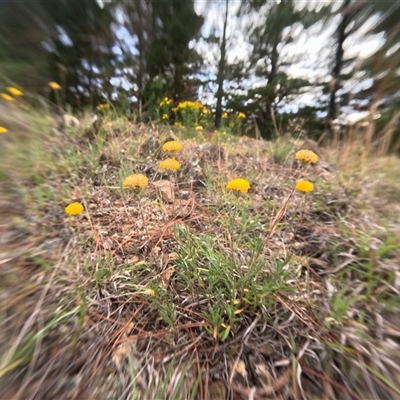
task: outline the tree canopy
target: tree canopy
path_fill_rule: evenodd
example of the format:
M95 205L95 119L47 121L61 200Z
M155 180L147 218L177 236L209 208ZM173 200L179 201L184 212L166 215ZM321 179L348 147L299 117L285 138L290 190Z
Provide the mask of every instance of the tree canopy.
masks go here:
M126 108L143 108L150 117L162 98L168 97L175 103L200 97L215 111L215 126L219 127L224 111L245 113L248 122L255 123L262 135L267 138L275 133L277 119L282 124L292 119L308 121L310 130L319 133L350 110L371 110L370 126L379 130L380 122L374 123L378 110L391 115L394 106L399 100L400 37L398 21L399 2L345 0L341 3L298 2L291 0L272 1L214 2L135 0L92 0L47 2L40 0L25 2L0 0L0 69L1 79L36 93L49 94L48 81L57 81L62 87L63 101L77 109L86 106L96 107L101 102L112 101ZM367 39L378 45L367 57L352 49ZM311 44L326 41L317 57Z

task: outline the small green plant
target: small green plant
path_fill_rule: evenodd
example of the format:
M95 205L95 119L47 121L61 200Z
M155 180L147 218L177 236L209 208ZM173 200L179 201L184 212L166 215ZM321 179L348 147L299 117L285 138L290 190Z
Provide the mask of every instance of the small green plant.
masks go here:
M286 163L292 153L294 149L294 144L290 141L288 136L280 136L271 142L268 152L268 156L277 164L282 164Z
M285 260L271 259L267 265L265 261L265 250L261 240L252 236L251 230L241 235L240 240L234 237L235 249L225 246L221 240L210 234L193 235L185 228L177 227L177 235L181 247L179 255L176 285L196 302L204 304L197 310L210 324L206 329L213 337L222 340L227 340L230 331L241 321L241 315L244 310L253 309L262 312L268 312L268 307L274 305L274 296L278 293L292 290L287 282L290 275L290 269L286 268L291 258ZM240 261L231 251L239 248L248 255L245 259Z

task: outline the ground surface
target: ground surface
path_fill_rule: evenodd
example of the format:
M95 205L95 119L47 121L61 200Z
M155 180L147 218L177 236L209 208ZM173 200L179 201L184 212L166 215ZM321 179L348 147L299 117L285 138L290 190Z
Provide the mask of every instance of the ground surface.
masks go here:
M275 143L217 135L206 138L197 132L184 129L172 132L168 128L139 125L111 116L94 126L82 119L80 128L56 126L53 119L13 111L14 129L1 137L0 260L1 317L0 350L0 398L5 399L302 399L400 399L400 228L400 161L395 158L368 158L359 146L320 150L320 162L305 169L295 163L294 152L302 143L281 139ZM171 137L181 140L185 149L176 156L183 168L169 175L158 168L159 161L166 157L159 147ZM139 193L120 187L124 178L133 172L147 174L150 186ZM246 195L234 195L225 189L226 182L239 176L248 180L252 187ZM315 190L306 196L292 190L300 176L315 183ZM76 218L66 215L63 208L72 201L80 201L86 210Z

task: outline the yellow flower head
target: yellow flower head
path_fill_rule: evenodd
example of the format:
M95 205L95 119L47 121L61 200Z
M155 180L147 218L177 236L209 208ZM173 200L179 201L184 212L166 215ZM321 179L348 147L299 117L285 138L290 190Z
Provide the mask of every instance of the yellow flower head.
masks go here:
M162 150L165 152L168 152L181 151L183 147L181 143L177 141L168 141L162 146Z
M163 120L168 120L169 116L168 118L168 114L163 114L162 117Z
M312 163L313 164L317 162L318 161L318 157L313 151L309 150L301 150L297 152L295 156L296 159L303 162L304 163L308 164Z
M14 87L7 87L7 91L13 95L16 96L23 96L23 92L18 89Z
M70 215L78 215L82 212L84 208L83 205L77 202L75 202L70 204L65 208L65 212Z
M222 118L226 119L227 117L228 119L228 114L229 113L225 112L222 114Z
M48 83L51 89L56 90L61 90L61 86L56 82L52 81Z
M183 124L180 122L178 121L173 124L178 127L183 128Z
M240 178L230 180L226 186L226 189L231 190L239 191L243 193L247 193L250 188L250 184L247 180Z
M155 291L152 289L146 289L142 292L140 293L151 297L153 297L155 295Z
M197 131L203 131L203 127L201 126L196 126L195 129Z
M8 132L9 131L5 128L1 126L0 127L0 134L3 134Z
M103 103L99 104L98 108L101 110L103 110L109 108L109 104L107 103Z
M246 116L243 112L239 112L238 117L239 119L243 119L247 117Z
M176 160L172 158L168 158L160 162L159 166L162 170L163 169L171 171L178 170L181 166L181 164Z
M125 187L140 188L144 188L148 186L148 179L145 175L141 174L132 174L125 178L122 184L124 188Z
M0 93L0 96L5 100L10 101L10 102L15 100L14 98L9 95L5 93Z
M300 180L296 185L296 189L302 192L307 193L313 191L314 187L314 186L311 182L304 180Z

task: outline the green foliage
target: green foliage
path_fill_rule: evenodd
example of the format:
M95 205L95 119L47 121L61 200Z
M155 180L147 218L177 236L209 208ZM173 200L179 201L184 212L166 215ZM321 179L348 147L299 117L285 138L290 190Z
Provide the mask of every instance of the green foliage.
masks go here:
M250 308L261 311L260 307L274 307L274 295L282 291L287 291L292 289L287 283L290 273L287 267L290 259L271 259L269 265L265 265L264 248L263 242L252 234L256 221L250 221L245 207L239 206L238 223L235 218L226 227L226 243L235 241L235 245L248 255L244 261L246 267L244 269L234 254L234 248L229 252L229 245L224 244L212 234L193 235L185 228L177 227L178 240L181 246L178 264L177 284L180 290L184 291L195 300L204 300L205 307L200 307L198 311L211 324L206 328L210 335L223 341L227 339L231 330L241 321L241 314L244 308ZM241 229L239 236L234 239L231 235L237 227L232 225L237 223Z

